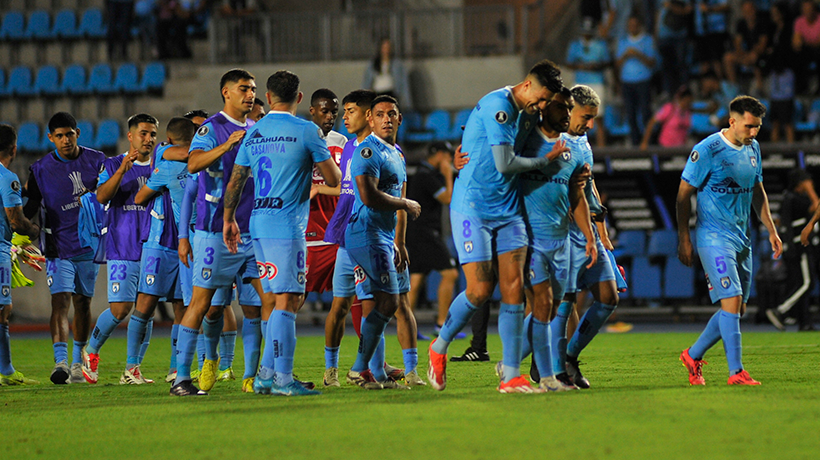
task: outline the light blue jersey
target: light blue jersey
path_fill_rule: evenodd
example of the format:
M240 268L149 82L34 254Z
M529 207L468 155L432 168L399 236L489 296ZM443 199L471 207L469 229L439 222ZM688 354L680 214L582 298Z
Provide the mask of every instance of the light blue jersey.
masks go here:
M372 133L357 147L353 154L350 165L351 174L354 179L358 176L367 175L378 179L378 190L394 197L400 197L403 185L406 181L406 172L404 158L396 147L387 143ZM363 202L357 186L353 187L355 199L353 208L345 236L345 248L357 248L364 247L374 244L388 244L392 245L397 221L395 211L381 211L368 207Z
M21 185L18 176L0 163L0 198L3 208L13 208L18 206L22 206L21 189ZM5 255L10 252L13 231L5 211L0 219L0 230L2 233L2 240L0 240L0 249ZM3 281L4 285L8 284Z
M179 222L181 205L185 192L185 186L189 173L185 162L167 160L163 157L163 153L169 148L174 147L172 144L164 143L157 147L155 154L155 167L146 185L153 190L159 192L168 191L171 197L173 204L173 214L175 222Z
M583 170L584 154L576 149L565 152L541 170L534 170L520 175L521 190L524 197L526 215L531 234L543 239L562 240L568 236L570 219L569 184L572 175ZM545 156L560 138L548 138L540 128L536 128L530 135L523 152L522 156L535 158Z
M466 124L462 142L462 151L468 152L470 160L460 173L454 184L451 209L467 216L485 219L503 219L521 215L520 194L518 186L518 174L502 174L497 170L492 150L492 146L509 145L514 147L523 146L523 141L535 125L535 118L522 112L514 100L511 87L505 87L485 95L474 108Z
M695 146L683 171L682 179L697 189L697 221L696 230L698 247L724 247L740 252L752 245L747 233L754 189L755 185L762 182L762 170L760 148L756 139L748 146L736 146L725 137L721 131L706 138Z
M592 150L586 135L580 136L575 136L564 132L560 137L566 142L574 157L577 151L583 162L589 164L591 171L594 165L594 160ZM590 214L599 214L602 210L601 206L592 189L592 183L591 181L586 184L585 194L590 210ZM570 223L570 238L574 245L582 247L586 246L586 237L574 221ZM597 228L595 225L592 226L593 234L598 238Z
M290 113L271 111L249 130L243 140L238 152L235 164L250 167L253 172L255 196L250 222L250 230L253 238L278 239L305 239L309 213L309 199L312 177L313 165L331 158L320 128L312 122L296 117Z

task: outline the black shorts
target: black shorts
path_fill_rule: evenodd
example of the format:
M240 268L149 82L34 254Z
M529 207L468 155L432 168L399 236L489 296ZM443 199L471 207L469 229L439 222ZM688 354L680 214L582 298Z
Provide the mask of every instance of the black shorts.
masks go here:
M456 260L451 254L438 231L424 231L406 235L406 245L410 262L410 274L416 274L417 273L426 275L432 271L440 271L457 267Z
M779 100L777 101L771 101L769 117L771 121L778 121L784 124L791 124L793 120L794 110L794 100Z
M726 47L726 42L728 38L728 34L722 33L717 34L711 34L695 37L694 62L699 63L718 61L722 62Z

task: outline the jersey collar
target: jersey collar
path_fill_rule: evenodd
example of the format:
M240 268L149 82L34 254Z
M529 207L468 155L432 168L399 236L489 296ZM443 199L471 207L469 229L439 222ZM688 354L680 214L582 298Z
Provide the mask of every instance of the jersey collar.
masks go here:
M540 126L537 126L536 129L541 138L550 143L556 143L560 138L560 132L558 137L554 138L552 138L548 137L548 135L544 133Z
M221 114L230 122L236 125L241 127L245 127L247 126L247 122L243 123L233 118L223 111L220 111L220 115Z
M739 146L736 145L731 142L725 137L724 132L722 129L719 133L719 134L724 143L737 151L741 151L742 150L744 146L743 145Z
M520 112L521 110L513 94L513 86L505 86L505 89L507 89L509 93L509 97L512 102L512 103L515 108L515 110Z
M274 110L271 110L267 113L270 114L284 114L288 115L293 116L290 112Z
M390 149L394 151L398 151L397 147L395 145L391 145L382 139L374 133L371 133L370 136Z

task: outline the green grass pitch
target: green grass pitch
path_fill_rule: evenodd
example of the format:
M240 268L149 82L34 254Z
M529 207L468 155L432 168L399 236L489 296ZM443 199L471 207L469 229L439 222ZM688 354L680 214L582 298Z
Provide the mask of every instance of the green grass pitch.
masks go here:
M720 343L706 355L706 387L689 387L686 372L678 360L679 352L697 337L689 333L600 334L582 356L583 368L593 389L563 394L501 395L495 391L494 363L450 363L447 390L439 393L427 387L403 391L365 391L346 384L316 397L293 398L245 394L240 391L241 380L218 384L208 397L175 398L168 395L168 385L162 383L170 350L168 338L154 337L142 371L159 383L141 386L117 385L125 357L125 339L112 339L102 351L99 385L56 386L49 382L51 343L46 339L11 339L15 367L44 384L27 387L0 387L0 405L3 458L16 459L172 458L176 459L279 458L328 459L332 458L473 459L491 458L654 459L820 459L820 334L744 333L744 365L764 385L757 387L728 387L726 362ZM321 382L323 370L323 337L299 337L295 369L300 378ZM352 364L357 342L347 335L342 346L341 363L343 370ZM388 338L388 361L399 366L402 358L394 335ZM489 345L492 358L500 358L500 340L491 335ZM235 368L240 379L243 363L241 343L238 339ZM420 370L426 371L426 342L420 342ZM451 350L460 353L467 343L458 341Z

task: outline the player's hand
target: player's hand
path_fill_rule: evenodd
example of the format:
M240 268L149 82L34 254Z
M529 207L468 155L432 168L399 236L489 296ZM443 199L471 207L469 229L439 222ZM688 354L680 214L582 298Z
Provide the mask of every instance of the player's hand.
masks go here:
M462 145L459 144L454 155L454 167L458 172L465 167L469 162L469 153L461 150Z
M191 264L190 266L188 261L193 262L192 249L188 238L180 238L178 244L178 255L180 260L186 267L191 268Z
M319 194L319 190L317 186L316 185L312 185L310 190L310 194L309 199L313 200L312 199Z
M810 223L805 226L801 232L801 234L800 241L803 246L808 246L809 242L809 238L813 229L814 225L814 224L810 222Z
M138 152L130 152L126 154L121 164L118 169L118 173L119 172L123 174L129 171L133 166L134 162L138 156Z
M782 253L782 242L778 234L776 232L769 235L769 240L771 244L774 259L779 259ZM801 243L802 241L802 232L801 234Z
M690 240L688 238L679 240L678 249L678 258L685 266L690 267L692 266L694 257L693 252L693 248Z
M236 146L236 144L240 142L244 136L246 132L245 130L237 130L232 133L223 145L226 147L226 151L230 150Z
M404 199L405 209L409 217L414 221L420 214L421 208L419 203L413 200L408 199Z
M579 189L584 189L592 177L591 166L587 163L585 163L580 173L575 174L575 182Z
M394 243L395 254L394 261L397 272L404 272L408 268L409 264L409 256L405 245L402 244L398 245Z
M230 222L225 222L223 226L223 239L230 253L235 254L238 252L238 245L242 243L240 231L237 223L235 220Z
M595 243L595 239L591 241L587 241L585 249L587 258L591 261L585 268L590 269L596 264L598 256L597 246Z
M550 160L548 161L553 161L565 152L569 152L571 150L566 146L566 142L562 140L558 140L553 146L552 150L546 154L546 158Z
M604 248L608 250L608 251L612 251L614 250L614 246L610 239L608 234L603 234L599 232L600 239Z

